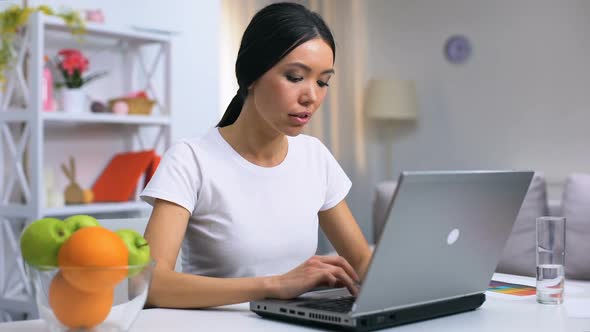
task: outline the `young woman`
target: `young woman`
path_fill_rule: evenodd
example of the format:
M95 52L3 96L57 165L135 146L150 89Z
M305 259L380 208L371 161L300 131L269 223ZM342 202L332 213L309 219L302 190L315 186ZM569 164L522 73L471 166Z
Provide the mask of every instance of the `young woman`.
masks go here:
M193 308L208 307L243 302L266 297L292 298L319 286L345 286L355 295L358 291L356 285L364 274L371 256L370 249L344 199L352 184L335 159L319 140L300 133L312 118L326 95L330 78L334 73L335 45L331 32L319 15L298 4L281 3L267 6L255 15L244 33L236 64L236 72L239 89L218 125L202 137L183 141L172 146L166 153L156 173L142 194L142 198L154 206L145 234L156 264L147 303L157 307ZM316 256L318 223L340 256ZM183 273L174 272L174 266L182 243Z

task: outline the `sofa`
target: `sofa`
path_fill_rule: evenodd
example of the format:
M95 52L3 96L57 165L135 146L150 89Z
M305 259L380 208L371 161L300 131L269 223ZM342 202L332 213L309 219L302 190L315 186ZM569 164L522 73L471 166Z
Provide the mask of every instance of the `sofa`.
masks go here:
M571 279L590 280L590 174L572 174L567 177L564 187L561 201L556 203L547 201L547 189L545 177L540 173L535 173L509 238L496 268L496 272L530 276L536 276L535 248L536 244L536 217L549 215L566 217L566 262L565 269L566 277ZM373 240L378 239L385 221L387 209L393 196L396 186L396 181L386 181L377 184L374 191L372 215Z

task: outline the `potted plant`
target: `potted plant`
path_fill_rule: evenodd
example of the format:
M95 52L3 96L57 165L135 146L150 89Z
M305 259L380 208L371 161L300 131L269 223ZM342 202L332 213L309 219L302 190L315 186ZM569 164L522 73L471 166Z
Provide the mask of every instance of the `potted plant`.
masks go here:
M73 10L57 13L47 6L43 5L36 7L22 7L18 5L13 5L0 12L0 88L2 88L6 80L6 75L9 69L16 65L15 61L16 55L16 44L23 31L23 27L27 24L30 14L34 12L41 12L47 15L54 16L61 18L70 29L73 34L80 34L84 33L84 23L79 13Z
M86 97L82 89L83 86L93 80L105 75L105 72L96 73L84 76L84 73L88 70L89 64L88 58L84 56L80 50L74 49L63 49L58 52L56 60L57 68L63 77L64 81L56 84L56 86L61 88L62 106L64 112L80 112L86 109L85 105Z

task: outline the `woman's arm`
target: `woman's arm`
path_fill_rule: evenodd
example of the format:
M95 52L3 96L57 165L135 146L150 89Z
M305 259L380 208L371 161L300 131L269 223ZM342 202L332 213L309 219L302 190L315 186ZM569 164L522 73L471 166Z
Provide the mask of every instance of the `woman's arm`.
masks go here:
M270 294L271 286L269 278L238 278L231 279L211 278L179 273L174 271L176 261L190 216L190 212L178 205L164 200L156 200L152 214L145 232L145 237L150 246L152 256L156 263L148 296L148 303L153 306L182 308L191 307L206 307L243 302L253 299L266 297Z
M344 199L333 208L319 212L319 219L320 225L325 234L340 256L344 257L352 266L363 280L372 255L370 248L359 227L345 201Z
M240 278L214 278L187 274L174 271L175 264L190 216L190 212L178 205L164 200L156 200L145 234L147 240L150 246L152 256L156 262L153 274L147 301L149 305L160 307L183 308L202 308L244 302L267 297L282 298L292 298L320 285L344 285L356 292L353 280L358 278L352 267L343 258L314 256L296 268L283 275L264 277Z

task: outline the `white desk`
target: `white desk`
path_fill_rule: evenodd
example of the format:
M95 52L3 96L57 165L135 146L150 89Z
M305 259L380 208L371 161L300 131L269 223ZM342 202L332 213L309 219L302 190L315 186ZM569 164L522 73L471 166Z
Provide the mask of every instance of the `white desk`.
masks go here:
M483 306L474 311L429 320L395 327L388 330L399 332L421 331L480 331L484 332L511 331L530 331L539 332L543 331L560 332L590 332L590 318L569 318L567 301L583 300L587 303L587 316L590 315L590 282L566 281L566 304L554 306L537 304L534 297L523 299L511 300L488 293L487 299ZM318 329L264 319L249 311L248 303L205 310L148 309L142 311L130 332L181 331L318 331ZM43 332L48 331L41 320L33 320L0 324L0 332ZM493 278L499 280L534 285L534 279L497 274Z

